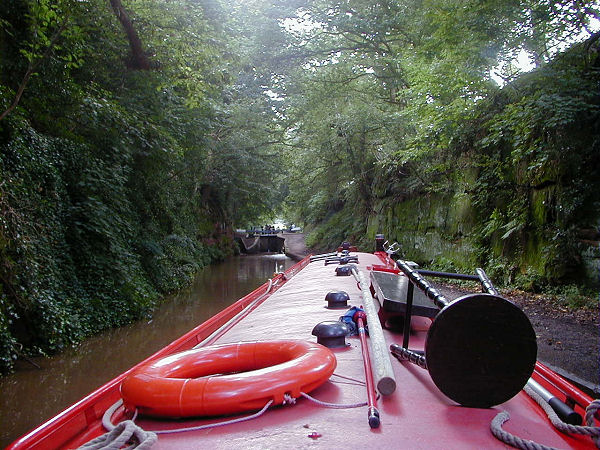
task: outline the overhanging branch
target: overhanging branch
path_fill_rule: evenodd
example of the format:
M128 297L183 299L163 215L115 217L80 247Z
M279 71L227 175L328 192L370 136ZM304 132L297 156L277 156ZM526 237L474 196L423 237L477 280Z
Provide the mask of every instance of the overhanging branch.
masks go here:
M110 3L118 19L125 30L129 43L131 51L131 59L129 65L132 69L139 70L148 70L152 68L152 64L151 62L143 50L142 43L127 13L120 0L110 0Z

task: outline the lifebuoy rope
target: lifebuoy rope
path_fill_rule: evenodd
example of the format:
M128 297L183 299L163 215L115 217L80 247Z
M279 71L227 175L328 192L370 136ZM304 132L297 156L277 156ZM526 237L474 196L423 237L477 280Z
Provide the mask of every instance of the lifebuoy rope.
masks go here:
M146 431L134 423L137 416L137 409L131 420L123 421L116 425L112 423L111 418L118 408L122 406L123 400L121 399L105 411L101 422L108 432L79 448L86 450L99 449L117 449L130 440L132 436L138 438L139 443L126 448L133 448L146 449L156 442L158 434L170 434L191 431L196 431L224 426L251 420L262 416L272 405L274 400L269 400L261 410L253 414L246 416L219 422L184 428ZM318 405L324 407L341 409L367 406L366 402L347 404L330 403L319 400L301 391L301 396ZM289 395L285 395L282 405L294 405L298 399ZM363 381L337 374L332 374L340 378L352 381L356 384L364 384Z
M362 402L350 404L340 404L325 402L317 399L305 393L301 392L301 396L313 402L318 405L329 408L342 409L358 408L359 407L367 406L367 402ZM296 399L293 399L295 404Z
M145 431L130 420L121 422L107 433L96 438L78 448L86 450L113 449L115 450L123 448L130 449L136 448L141 450L148 449L157 441L157 435L152 432ZM132 442L128 447L122 447L129 442Z
M274 400L269 400L262 409L254 414L225 421L190 427L186 427L177 429L155 430L151 432L158 434L171 434L184 432L191 431L195 431L219 427L229 425L246 421L254 419L259 417L264 414L267 410L272 404Z
M579 434L591 437L598 448L600 448L600 427L594 425L594 415L600 408L600 398L591 402L586 409L585 419L587 426L581 426L568 424L562 421L547 402L533 390L526 385L523 390L534 400L535 400L546 413L553 426L561 432L567 434ZM493 434L496 438L507 444L520 449L531 450L548 450L554 448L531 441L525 440L502 429L502 425L511 418L507 411L501 411L492 421L490 427Z
M191 431L196 431L224 426L251 420L260 417L272 406L274 400L269 400L261 410L253 414L246 416L219 422L184 428L146 431L134 423L137 416L137 409L134 413L132 419L123 421L116 425L112 423L112 417L119 407L123 405L124 400L120 399L106 410L102 418L102 425L108 432L81 446L81 450L119 449L126 443L131 442L131 445L125 448L131 449L136 448L141 450L150 448L158 439L157 434L170 434ZM342 409L367 406L366 402L347 404L338 404L321 401L301 391L300 395L310 401L322 407ZM358 385L365 385L364 381L334 373L333 375ZM292 405L296 403L297 399L289 395L285 395L282 405L288 404Z
M107 409L102 418L102 424L108 432L94 439L79 447L82 450L113 450L121 449L126 443L132 442L129 446L124 448L131 449L136 448L142 450L150 448L157 440L157 435L152 432L144 430L133 422L138 414L134 414L133 420L126 420L115 425L111 422L111 418L115 411L123 404L123 400L121 399Z

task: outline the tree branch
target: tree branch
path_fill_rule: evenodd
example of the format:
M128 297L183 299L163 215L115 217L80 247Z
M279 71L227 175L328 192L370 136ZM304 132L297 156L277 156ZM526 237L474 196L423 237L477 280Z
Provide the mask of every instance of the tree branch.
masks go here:
M12 103L5 111L0 114L0 122L17 107L27 84L31 77L42 62L43 61L48 58L60 36L66 28L68 23L68 19L66 19L59 29L54 33L47 48L40 58L30 61L28 67L18 88L14 99Z
M137 70L148 70L152 68L152 64L143 50L142 42L133 26L133 24L128 15L120 0L110 0L110 3L118 19L126 32L132 54L130 65L131 68Z

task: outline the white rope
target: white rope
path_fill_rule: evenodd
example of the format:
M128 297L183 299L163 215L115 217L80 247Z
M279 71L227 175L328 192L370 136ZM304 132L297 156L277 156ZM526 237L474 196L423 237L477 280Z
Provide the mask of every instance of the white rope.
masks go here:
M579 434L588 436L592 438L599 449L600 447L600 427L594 425L594 417L596 413L600 408L600 400L595 400L591 402L586 409L586 413L585 418L587 426L581 426L568 424L562 421L548 403L532 389L525 385L524 390L533 400L535 400L546 413L550 421L555 428L561 432L567 434ZM553 448L531 441L527 441L503 430L502 426L511 416L505 411L501 411L492 421L490 428L495 437L504 442L514 447L529 450L547 450Z
M326 402L317 399L305 393L301 392L301 396L302 396L311 401L321 406L331 408L339 409L352 408L356 408L360 407L367 406L367 402L356 403L352 404L338 404Z
M120 399L114 404L106 410L102 418L102 424L109 432L102 436L91 441L80 448L85 450L98 449L118 449L134 435L139 441L138 447L126 447L129 448L138 448L142 449L149 448L157 439L157 434L169 434L201 430L219 427L251 420L259 417L264 414L274 401L270 399L267 403L261 410L251 415L214 423L196 426L173 429L145 431L134 423L137 416L137 409L132 419L122 422L117 425L113 424L111 418L118 408L122 406L124 400ZM301 396L319 405L324 407L341 409L346 408L354 408L367 406L367 402L356 403L352 404L338 404L321 401L301 391ZM103 444L109 440L104 437L110 435L110 439L114 440L114 436L118 436L129 432L129 437L124 441L120 439L114 442L120 443L118 447L110 446L94 446L96 445ZM282 404L296 405L297 399L285 393ZM364 384L364 382L353 378L337 374L332 374L340 378L352 381L356 384ZM148 445L143 447L140 445Z
M261 410L254 414L247 416L226 421L192 427L167 430L154 430L151 432L158 434L165 434L203 430L238 423L254 419L259 417L265 413L269 407L273 404L273 400L270 400ZM353 408L367 406L367 402L352 404L334 404L321 401L314 398L305 393L301 392L300 395L315 403L322 406L332 408ZM285 393L282 405L296 405L297 399Z
M344 384L348 384L364 386L367 384L364 381L350 377L345 376L334 373L331 375L334 376L347 380L354 382L352 383L345 383L340 381L336 381L330 380L334 383Z
M268 408L273 404L273 400L269 400L265 406L261 410L254 414L248 416L242 417L220 422L191 427L180 428L176 429L158 430L153 430L153 433L160 434L169 434L201 430L219 427L229 425L246 421L254 419L259 417L265 413Z
M150 448L157 440L157 435L152 432L144 430L133 422L133 420L128 420L121 422L117 425L112 424L111 418L115 411L123 404L123 400L121 399L105 411L102 420L103 427L109 431L98 437L79 447L79 449L92 450L115 450L120 449L129 442L132 443L125 449L137 449L144 450Z
M157 434L166 434L190 431L194 431L223 426L246 421L259 417L270 407L274 400L270 400L261 410L254 414L248 416L237 418L231 420L197 426L177 429L157 430L148 431L148 433ZM123 404L123 400L121 399L107 409L103 416L102 421L103 426L108 430L112 430L119 426L122 422L116 426L112 423L111 418L115 411ZM124 422L133 422L137 416L137 410L136 410L132 419ZM284 398L284 404L286 403Z
M123 399L119 399L119 400L106 410L102 418L102 424L105 429L109 431L113 430L115 427L111 420L112 416L116 411L119 407L123 405Z
M258 412L252 415L216 423L208 424L192 427L168 430L154 430L151 432L158 434L166 434L190 431L195 431L212 428L238 423L254 419L259 417L265 413L269 407L273 404L273 400L269 400L269 402ZM367 402L351 404L337 404L324 402L314 398L301 391L300 395L321 406L340 409L345 408L353 408L367 406ZM297 399L285 393L283 400L282 405L296 405ZM347 377L339 376L343 378L349 378Z
M586 409L586 413L585 417L587 426L581 426L568 424L562 421L548 403L532 389L528 386L525 386L524 391L541 406L548 416L552 424L561 432L567 434L579 434L591 437L595 442L597 447L599 446L598 439L600 436L600 427L594 426L594 416L596 412L600 407L600 400L595 400L591 402Z
M556 450L555 448L543 445L530 440L525 440L502 429L503 424L510 419L509 413L505 411L501 411L492 421L490 427L492 434L501 441L515 448L526 450Z

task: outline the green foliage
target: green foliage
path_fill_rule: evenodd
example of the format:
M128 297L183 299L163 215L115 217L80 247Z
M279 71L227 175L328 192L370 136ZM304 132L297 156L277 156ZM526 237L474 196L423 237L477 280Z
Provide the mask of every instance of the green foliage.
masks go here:
M161 293L172 292L183 287L191 282L194 276L200 268L216 260L223 259L227 252L218 246L199 243L185 236L169 235L160 243L150 242L144 242L140 244L140 252L142 256L142 264L152 283Z
M150 65L143 70L132 70L133 46L109 3L66 0L12 0L0 12L0 371L9 371L18 352L52 352L71 345L90 334L148 315L161 295L184 286L201 266L232 252L231 228L284 209L292 221L307 225L309 245L329 249L346 239L370 247L367 238L379 231L402 241L407 254L458 270L478 259L496 279L533 288L576 278L581 265L580 229L597 227L600 214L599 114L597 41L574 44L599 15L596 1L552 3L539 0L466 0L377 2L322 0L224 2L205 0L124 0L123 5ZM524 75L514 68L514 56L525 50L538 69ZM490 77L498 71L506 83L501 89Z
M572 2L560 5L537 1L516 2L499 0L469 2L449 0L441 2L403 2L367 4L363 2L311 1L297 14L300 22L314 25L292 29L295 40L294 56L308 55L285 87L287 111L293 117L292 138L294 145L290 205L313 232L310 238L313 245L337 240L338 228L359 237L368 221L370 234L377 230L416 247L403 249L408 254L461 268L471 252L501 280L536 287L581 276L581 245L578 234L582 228L597 228L600 212L597 197L600 177L598 113L596 40L575 44L582 27L587 29L599 10L594 2ZM439 221L427 221L411 206L462 197L466 201L435 208ZM525 49L539 68L522 76L510 66L516 54ZM509 83L501 89L491 79L490 72L499 72ZM420 248L423 241L436 248ZM353 230L341 224L354 224Z
M592 291L587 291L576 285L568 285L561 288L558 297L560 302L571 309L582 309L580 308L596 309L598 305L596 295L596 293Z
M597 226L598 214L595 192L598 188L598 152L599 136L597 122L599 117L598 100L594 93L595 78L585 65L581 47L576 47L541 70L524 76L495 97L482 117L493 117L483 124L480 133L482 137L477 144L481 150L481 163L482 175L478 181L476 202L480 209L483 225L480 236L480 246L492 245L492 254L500 254L517 259L525 272L525 279L532 279L531 286L574 276L580 269L578 229Z
M309 232L306 239L307 246L318 250L327 251L336 248L344 241L348 241L355 245L361 245L366 244L364 237L366 234L366 225L360 215L352 215L350 208L333 214Z
M162 295L187 285L200 268L233 252L233 240L228 234L235 222L258 216L275 203L278 193L270 190L280 169L276 147L280 130L274 119L271 102L260 82L243 86L235 83L244 75L221 27L222 10L211 2L126 2L125 6L154 65L153 71L131 71L127 67L128 42L109 4L55 0L16 0L0 10L0 109L9 108L18 90L25 87L17 107L0 123L0 372L10 371L18 352L22 354L46 354L60 350L102 330L149 316ZM20 78L28 71L32 74L25 85Z
M4 373L10 371L17 356L16 349L17 341L11 333L10 328L16 317L13 306L3 293L0 296L0 373Z

